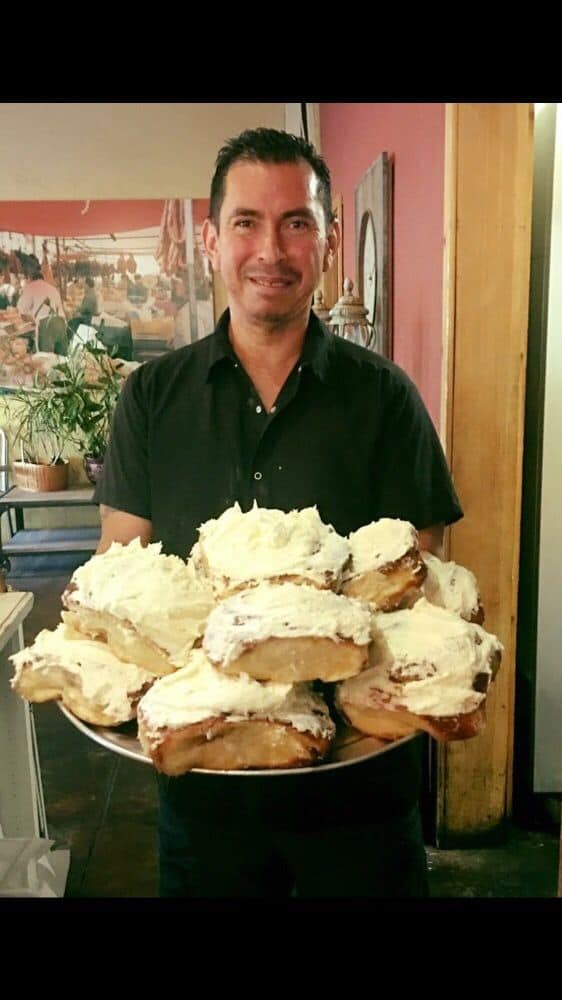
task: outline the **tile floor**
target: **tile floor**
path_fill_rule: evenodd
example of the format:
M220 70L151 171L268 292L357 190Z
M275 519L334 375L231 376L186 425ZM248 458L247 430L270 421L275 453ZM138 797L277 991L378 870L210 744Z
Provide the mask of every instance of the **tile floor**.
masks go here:
M156 792L153 772L148 766L117 755L90 741L71 725L53 702L34 707L49 834L58 847L70 848L71 859L66 888L66 897L153 897L157 896L156 811ZM479 898L502 897L552 898L557 896L560 852L558 802L554 803L531 828L512 824L504 844L480 849L440 850L428 845L431 896L436 897ZM36 602L23 630L28 643L42 627L54 628L60 617L60 596L72 570L58 571L58 575L17 575L13 570L7 582L15 589L33 591Z

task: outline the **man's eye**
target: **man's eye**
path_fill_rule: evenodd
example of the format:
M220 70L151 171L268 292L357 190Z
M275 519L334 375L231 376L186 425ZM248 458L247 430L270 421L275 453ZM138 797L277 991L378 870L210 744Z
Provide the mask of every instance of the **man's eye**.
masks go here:
M235 221L234 226L239 229L249 229L253 224L253 220L249 219L240 219Z
M289 221L289 227L293 230L305 230L309 228L310 224L308 220L302 219L293 219Z

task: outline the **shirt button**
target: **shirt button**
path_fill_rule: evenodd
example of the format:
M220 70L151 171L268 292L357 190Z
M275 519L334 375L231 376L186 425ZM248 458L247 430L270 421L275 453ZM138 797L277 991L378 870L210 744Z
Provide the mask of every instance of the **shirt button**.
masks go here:
M256 408L256 413L258 413L258 414L262 412L262 407L261 405L257 405Z
M298 371L299 373L302 372L302 367L304 366L300 365L298 368Z
M262 479L262 473L258 471L257 470L254 474L254 480L259 481Z
M270 412L272 413L276 412L276 405L273 405L271 408Z

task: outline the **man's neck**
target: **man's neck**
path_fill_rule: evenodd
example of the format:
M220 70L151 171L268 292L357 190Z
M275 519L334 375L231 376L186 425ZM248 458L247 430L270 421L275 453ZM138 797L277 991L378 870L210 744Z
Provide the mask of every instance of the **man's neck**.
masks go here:
M253 322L246 317L241 317L231 310L228 335L234 351L245 366L264 368L272 371L279 367L284 367L288 364L294 364L301 353L309 320L309 312L280 323L266 324L262 322Z
M278 394L301 354L308 323L308 316L282 325L268 326L261 324L241 323L231 316L229 328L229 339L236 354L259 394L267 410L271 408Z

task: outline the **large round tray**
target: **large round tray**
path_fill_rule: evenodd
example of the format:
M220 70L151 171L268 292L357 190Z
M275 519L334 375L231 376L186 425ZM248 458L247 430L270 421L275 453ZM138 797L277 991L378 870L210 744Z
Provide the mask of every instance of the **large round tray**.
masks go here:
M338 725L337 735L328 758L321 763L311 767L284 769L222 770L213 770L193 768L193 772L211 775L234 775L247 777L264 776L302 775L344 767L387 752L398 746L415 738L418 734L414 733L395 741L384 741L369 737L350 727ZM59 707L68 720L81 732L96 743L120 755L151 765L152 761L143 751L137 736L137 725L135 721L112 728L93 726L79 719L59 701Z

